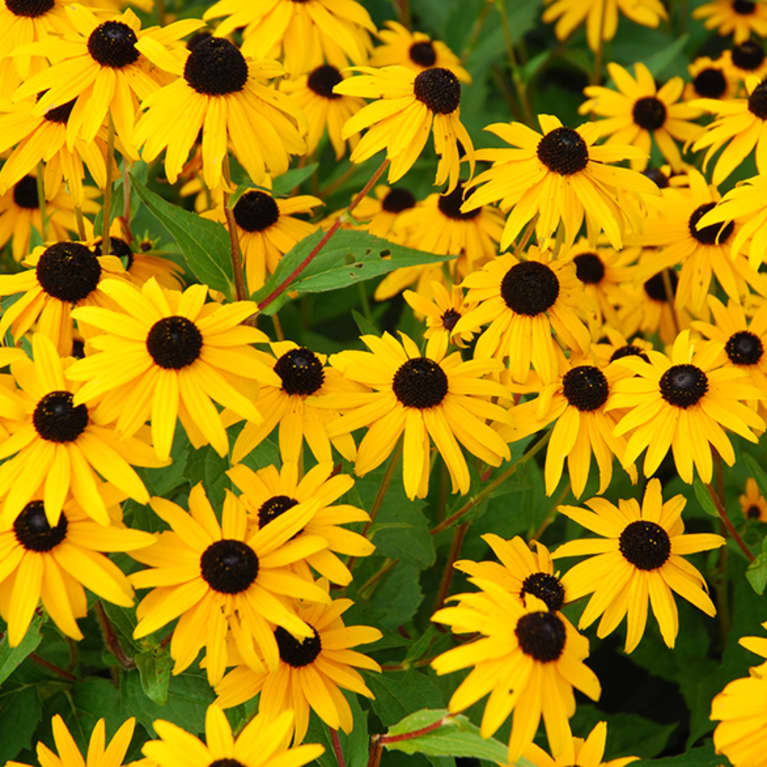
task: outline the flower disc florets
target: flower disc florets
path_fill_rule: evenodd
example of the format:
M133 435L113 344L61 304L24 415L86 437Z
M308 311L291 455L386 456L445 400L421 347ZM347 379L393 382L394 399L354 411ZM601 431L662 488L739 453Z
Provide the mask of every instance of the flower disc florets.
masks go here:
M325 64L316 68L308 75L307 82L308 88L318 95L324 98L333 100L341 98L341 95L333 92L333 88L343 79L339 71L336 67Z
M441 316L442 323L444 328L449 331L453 329L461 317L460 313L459 313L453 309L447 309Z
M23 17L34 18L43 15L52 9L55 3L54 0L5 0L5 4L9 11L17 16Z
M714 68L707 68L700 71L693 81L693 87L697 95L707 98L712 98L717 99L722 97L726 90L727 84L726 78L720 69Z
M131 268L134 258L134 254L132 249L126 241L118 237L110 236L110 254L125 260L124 265L127 271ZM102 256L102 239L98 239L93 247L93 254L97 256Z
M403 187L392 187L385 196L382 201L382 209L387 212L394 213L399 213L405 210L413 208L416 202L415 198L409 190Z
M65 514L61 513L57 524L51 528L45 513L43 501L32 501L26 505L14 522L13 526L15 535L19 544L29 551L44 552L49 551L63 541L67 532L68 524Z
M87 45L89 53L94 60L103 66L118 69L132 64L138 60L139 52L136 48L137 37L132 28L123 22L115 21L106 21L95 28L90 34Z
M720 223L714 224L700 228L696 228L697 223L704 215L715 207L715 203L711 202L698 206L693 212L690 217L688 226L691 234L696 240L702 244L710 245L717 244L723 244L731 235L734 227L733 222L729 222L724 225Z
M542 600L551 611L556 611L560 610L564 602L564 590L558 578L551 574L543 572L536 572L526 577L522 585L520 596L524 597L525 594L530 594Z
M660 272L644 282L644 289L647 295L652 299L659 302L668 302L670 298L667 294L666 287L662 272ZM678 282L678 278L675 271L671 270L666 270L669 278L669 282L671 289L672 297L675 295Z
M564 175L570 175L584 169L589 161L588 147L583 139L577 131L566 127L558 127L542 137L538 144L537 155L540 161L551 171Z
M667 115L667 111L664 103L655 97L644 97L637 100L634 104L632 114L635 124L644 129L650 131L656 130L663 126L666 120Z
M732 9L736 14L743 15L750 15L754 13L756 7L756 3L749 0L734 0L732 4Z
M425 70L416 77L414 83L414 94L416 98L425 104L430 111L439 114L450 114L459 106L461 90L459 80L450 70L438 67Z
M15 184L13 188L13 199L15 204L23 209L34 210L39 209L39 200L36 179L32 176L26 175Z
M214 591L229 594L235 594L244 591L256 580L259 570L259 560L252 548L242 541L233 539L222 539L211 544L203 553L200 560L201 573L202 577Z
M270 194L256 190L251 190L243 194L238 200L233 209L234 218L238 226L248 232L258 232L263 231L277 222L280 214L277 204Z
M526 613L518 621L515 629L515 633L522 651L536 660L543 663L554 661L560 657L564 648L566 639L566 631L562 620L551 612L541 612Z
M409 56L412 62L423 67L433 67L436 62L436 52L431 41L421 41L412 44L409 49Z
M749 71L753 71L759 68L762 64L765 57L765 53L761 44L751 40L749 40L733 47L731 51L731 58L734 65L742 70Z
M248 65L240 50L232 43L225 39L211 36L197 43L188 56L184 69L184 79L198 93L210 95L224 95L242 90L248 78Z
M761 359L764 349L761 339L756 335L748 331L738 331L729 337L724 348L728 357L732 363L740 365L752 365L757 363Z
M669 178L659 168L649 168L642 172L647 177L654 182L659 189L666 189L669 185Z
M73 395L68 391L61 390L48 393L37 403L33 413L33 425L40 437L48 441L59 443L64 443L76 440L89 424L88 408L83 404L73 407Z
M68 120L74 107L76 99L74 99L60 106L50 109L45 113L44 117L47 121L61 124L65 124Z
M751 93L748 100L748 110L757 117L763 120L767 119L767 81L763 81Z
M646 362L649 362L649 359L645 352L638 346L631 344L627 344L616 349L612 354L609 359L610 362L629 356L638 356Z
M396 397L404 406L422 409L433 407L441 403L448 391L448 380L444 372L437 362L425 357L421 357L408 360L400 366L393 378L393 390Z
M661 567L667 560L671 551L671 543L667 532L659 525L653 522L641 520L637 520L626 526L619 537L619 549L624 558L640 570L651 570Z
M606 402L609 392L607 380L603 373L596 366L585 365L571 368L563 377L563 393L568 402L579 410L586 412L596 410Z
M500 292L507 306L516 313L529 316L535 316L549 309L556 301L559 295L560 287L559 281L553 270L544 264L534 261L529 261L516 264L506 273L501 283Z
M270 498L263 502L258 511L259 528L263 527L267 524L298 504L297 500L285 495L278 495Z
M152 327L147 335L146 346L149 353L157 365L166 369L181 369L193 363L199 356L203 342L202 336L195 324L185 317L175 315L158 320Z
M321 362L311 350L301 347L287 352L278 359L274 367L275 371L282 381L282 388L287 394L307 396L319 390L324 382L324 373Z
M690 364L678 364L670 367L662 375L659 382L660 392L663 398L670 404L682 408L687 408L695 404L704 396L708 389L708 380L706 374L699 368Z
M464 189L463 184L459 182L453 191L446 195L440 195L438 198L438 208L445 216L454 220L471 220L477 217L481 212L481 207L476 208L468 212L462 213L460 208L464 201Z
M579 280L586 284L599 284L604 277L605 273L604 264L598 254L591 252L577 255L573 258L576 268L576 275Z
M41 254L36 267L37 280L47 294L62 301L75 303L85 298L97 287L101 274L101 266L98 260L84 244L71 242L59 242L50 246Z
M321 652L322 647L320 638L315 629L313 636L301 639L296 638L287 631L281 627L277 627L274 632L281 660L294 668L300 668L311 664Z

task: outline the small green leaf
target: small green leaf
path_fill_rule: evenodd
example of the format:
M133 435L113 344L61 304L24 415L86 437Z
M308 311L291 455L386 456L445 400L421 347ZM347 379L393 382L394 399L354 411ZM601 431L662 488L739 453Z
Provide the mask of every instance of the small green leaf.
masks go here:
M158 647L136 654L134 658L140 677L142 689L150 700L159 705L163 705L167 702L171 670L173 663L168 652L163 648Z
M750 563L746 571L746 577L754 590L757 594L762 595L767 585L767 553L763 552L757 556L755 560Z
M40 629L45 620L41 613L36 613L25 635L18 646L11 648L8 643L8 636L6 631L0 644L0 685L21 664L23 660L37 648L42 638Z
M747 453L743 453L743 459L745 464L751 475L755 480L758 486L760 493L765 497L767 497L767 474L756 459L751 455Z
M303 167L291 169L274 180L272 190L273 196L280 196L289 195L294 188L298 186L313 175L319 166L316 162Z
M152 215L161 223L176 242L182 253L189 269L199 280L214 289L222 292L229 298L233 298L233 281L229 237L225 228L219 223L202 218L195 213L172 204L150 190L134 175L133 180L133 189Z
M709 744L699 748L695 748L684 754L672 757L642 760L631 763L632 767L720 767L723 763L724 757L715 754L713 745Z
M696 498L704 511L715 518L719 516L716 506L709 493L706 487L698 477L695 477L693 487Z

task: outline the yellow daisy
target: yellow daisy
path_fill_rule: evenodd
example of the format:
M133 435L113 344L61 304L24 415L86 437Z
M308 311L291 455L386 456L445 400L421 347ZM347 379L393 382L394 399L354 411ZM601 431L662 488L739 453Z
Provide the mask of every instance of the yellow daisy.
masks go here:
M370 65L376 67L396 65L408 67L419 73L431 67L439 67L451 70L461 82L471 83L471 76L461 65L459 58L441 41L432 39L422 32L409 30L397 21L387 20L384 29L379 30L378 34L381 44L375 47L370 56Z
M440 156L434 183L439 186L448 183L447 193L451 192L458 182L460 167L459 143L469 158L471 172L473 173L473 145L470 137L460 120L460 103L461 88L458 78L450 69L434 67L419 73L402 66L390 66L379 69L368 67L355 67L361 74L348 78L335 86L334 93L376 100L364 107L345 123L342 133L342 138L347 138L367 128L366 133L351 153L350 160L360 164L385 148L389 162L388 181L393 183L403 176L412 166L421 153L433 128L435 152Z
M526 594L523 600L494 582L485 582L481 592L459 594L448 598L459 604L438 610L432 617L433 621L449 625L455 634L480 633L481 637L442 653L430 663L439 675L475 666L452 695L449 704L450 712L461 711L490 693L481 722L481 736L490 737L513 711L508 753L508 761L515 762L531 744L542 715L549 744L554 752L560 752L571 738L569 719L575 711L574 687L595 701L600 696L600 685L596 675L582 662L588 656L588 640L580 635L561 612L549 610L546 603L531 594Z
M415 343L401 332L399 342L387 332L381 337L366 335L360 338L370 351L347 350L332 356L329 362L348 379L364 385L369 391L318 396L318 403L341 412L341 416L328 426L329 435L349 433L363 427L369 427L358 448L355 471L361 477L384 462L402 436L404 449L402 467L403 484L408 498L427 496L430 468L430 441L434 443L442 457L450 475L453 492L467 493L470 485L469 471L460 445L491 466L498 466L510 457L508 447L495 430L486 424L487 419L505 422L509 416L504 408L489 401L491 397L509 398L505 387L484 377L500 370L500 364L491 359L463 361L459 352L445 356L423 356Z
M131 466L158 467L167 463L156 459L148 445L136 438L120 439L95 410L73 401L79 387L66 382L66 374L74 361L70 358L61 359L49 338L37 332L32 339L33 362L24 356L11 362L11 373L21 388L22 418L6 425L11 435L0 442L0 459L5 459L0 468L0 497L4 498L0 521L9 525L40 489L43 496L46 514L50 523L55 525L69 491L88 514L103 525L109 522L105 503L98 490L96 472L139 503L146 503L149 497L144 484Z
M746 40L723 52L719 60L727 71L730 77L736 81L744 81L748 76L753 75L763 79L767 73L767 59L762 41Z
M244 458L279 426L279 445L283 460L297 462L301 459L304 440L319 463L331 462L333 445L346 460L354 460L356 453L354 441L349 434L329 436L328 423L337 415L325 408L316 406L315 399L321 395L360 391L360 387L346 381L337 370L326 366L327 355L317 354L290 341L270 343L272 355L256 351L262 366L273 371L273 379L263 382L253 403L264 418L260 423L247 422L237 438L232 453L232 461L237 464Z
M746 480L745 493L739 496L739 501L743 515L746 519L755 520L763 523L767 521L767 501L761 494L755 479L750 477Z
M292 748L288 748L293 728L294 713L289 710L282 711L273 721L260 714L253 717L235 737L227 718L219 706L214 703L206 709L205 730L207 745L180 727L168 721L155 720L152 727L160 739L147 741L141 748L151 764L161 767L206 767L213 765L232 767L299 767L318 758L325 750L319 744L305 744Z
M554 333L569 349L585 352L590 344L589 331L579 318L576 310L582 298L582 287L577 280L573 261L548 260L533 247L527 251L527 260L521 261L511 254L502 255L466 277L462 284L467 289L466 300L477 305L459 319L454 328L455 333L477 329L489 323L475 346L475 358L495 357L500 360L507 359L513 380L524 384L531 368L535 369L544 383L552 382L558 374L559 363Z
M588 594L593 594L579 620L579 628L584 629L602 615L596 634L602 638L612 632L627 614L626 653L633 652L641 639L646 625L648 602L657 620L664 642L673 648L678 631L678 614L672 591L678 594L710 616L717 612L708 595L705 581L698 571L684 559L685 555L717 548L725 544L725 539L718 535L707 533L685 534L681 515L687 500L680 494L663 503L660 480L652 479L647 484L641 507L636 499L619 500L617 507L603 498L595 497L585 503L591 511L572 506L559 506L559 512L603 537L570 541L559 547L552 555L554 559L573 556L593 555L568 570L562 578L569 600L574 601Z
M159 67L175 76L173 81L145 97L142 104L146 111L135 126L135 142L143 146L142 158L149 163L165 149L165 173L170 183L175 183L201 130L202 132L202 176L208 188L215 189L222 185L222 163L230 147L254 184L263 184L267 174L277 177L288 170L291 154L304 154L306 146L302 136L306 129L305 118L289 96L271 87L269 81L283 74L282 66L273 60L256 61L246 58L234 44L222 37L208 37L197 43L184 59L169 57L161 47L139 41L137 47Z
M727 100L733 98L737 89L738 81L732 75L722 59L714 60L706 56L697 58L688 65L688 71L692 81L686 86L685 99L689 101L696 98L717 99Z
M646 153L636 147L615 144L595 146L600 131L595 123L586 123L575 129L564 127L556 116L537 115L542 134L518 122L492 124L485 128L513 148L477 150L473 155L475 160L492 162L493 166L472 179L470 187L479 185L463 206L464 213L497 200L503 212L509 211L500 244L502 251L509 247L526 225L537 216L535 230L538 244L545 248L561 225L564 230L564 244L571 246L585 221L590 239L594 241L599 232L604 231L611 245L619 250L622 246L623 234L630 221L622 201L640 194L657 195L659 190L651 180L632 170L608 164L630 159L642 160Z
M748 374L740 368L727 363L722 351L711 345L699 349L691 342L689 329L680 333L674 342L670 358L661 352L647 351L648 363L637 356L624 357L614 363L635 372L635 376L621 379L614 383L607 409L628 408L616 427L616 435L629 434L625 462L632 463L646 447L643 471L646 477L652 475L671 447L679 477L692 484L694 464L702 481L708 483L712 476L711 444L727 465L733 465L736 456L722 426L753 442L759 441L754 431L763 432L766 423L753 410L740 401L764 399L763 393L752 385Z
M374 235L404 245L405 233L401 223L403 213L414 208L417 203L413 193L407 188L400 185L392 187L385 185L377 185L372 196L365 197L354 210L354 218L359 221L364 222L366 230Z
M127 282L115 280L105 281L101 289L114 300L120 310L91 307L75 309L74 318L102 332L88 340L94 352L74 364L67 373L70 380L84 382L75 399L75 404L99 402L98 412L123 434L132 435L150 419L154 449L160 458L169 458L177 419L181 419L187 433L199 431L221 456L229 453L228 436L212 399L244 418L260 423L261 416L251 402L235 386L237 378L253 379L279 385L279 379L249 344L265 342L267 338L260 330L239 323L257 311L253 302L234 302L224 305L205 303L208 291L207 285L192 285L183 292L162 289L153 277L139 289Z
M105 525L93 521L80 505L72 500L66 504L55 525L50 523L41 500L32 500L25 505L11 525L3 525L0 536L0 613L8 625L8 640L11 647L17 646L24 637L40 601L60 632L76 640L84 638L75 619L85 617L87 610L85 587L105 600L124 607L132 607L134 599L133 590L125 575L103 552L126 552L151 545L155 539L153 535L113 524ZM124 496L105 485L101 490L109 506L114 507Z
M279 652L279 664L276 670L269 672L253 670L244 665L239 665L225 676L216 687L217 703L225 709L248 701L259 695L258 712L269 720L274 720L284 711L292 709L295 716L293 742L300 743L305 738L311 710L329 727L350 734L354 725L352 711L341 689L370 698L374 696L355 667L380 672L380 664L352 647L377 641L382 635L378 629L362 625L346 626L340 616L354 604L350 599L338 599L326 604L300 604L297 615L314 631L309 637L297 638L278 626L274 633Z
M216 29L216 35L225 36L243 26L243 54L259 59L278 54L290 75L302 74L327 62L340 70L350 61L355 64L365 64L371 46L370 33L375 33L376 28L366 9L354 0L304 0L297 2L290 0L218 0L202 15L205 20L226 16Z
M307 145L306 151L308 155L314 152L326 130L338 161L345 155L346 140L342 135L343 124L364 106L364 102L360 99L335 93L333 88L346 77L335 67L329 64L322 64L293 80L284 80L281 85L281 89L290 95L306 116L308 124ZM353 149L360 138L356 134L348 137L349 147Z
M317 464L299 480L298 465L294 462L284 462L280 471L274 466L264 467L255 472L241 463L227 471L227 475L243 494L240 498L251 522L259 529L300 503L316 502L320 506L300 532L324 539L328 547L305 557L305 562L296 563L296 570L307 579L312 578L307 564L331 582L345 586L351 582L352 574L336 554L341 554L353 557L368 556L375 550L375 546L363 536L338 525L369 521L369 515L363 510L350 504L334 504L355 485L350 475L334 474L332 462Z
M684 82L681 77L672 77L659 89L650 71L642 62L634 64L635 78L631 77L627 70L615 63L608 63L607 68L617 90L594 85L585 87L584 93L589 99L579 106L579 114L591 114L605 118L594 123L594 129L599 137L609 136L606 144L633 145L642 150L642 156L631 159L631 167L637 170L644 170L647 165L653 140L673 169L681 169L682 159L675 140L685 142L693 141L701 135L703 128L689 121L701 115L700 109L679 101L684 89Z
M719 34L725 36L732 34L736 43L742 43L750 39L753 32L757 37L767 37L767 7L759 0L755 2L748 0L711 0L694 9L692 13L693 18L704 19L704 24L707 29L716 29Z
M752 673L750 676L736 679L728 683L712 700L710 719L719 721L714 731L713 739L716 752L724 754L734 767L751 767L764 764L764 733L767 726L767 676L756 675Z
M145 637L178 618L169 643L174 675L180 673L193 663L201 649L205 646L207 678L212 685L220 681L230 663L226 639L231 634L242 659L259 669L263 659L269 669L277 669L279 654L272 628L279 626L300 637L310 637L314 632L297 615L293 600L300 598L315 602L329 602L328 592L292 571L290 566L326 546L325 541L317 536L302 535L291 540L315 514L317 503L298 504L263 527L249 532L245 510L240 501L227 490L220 524L200 482L189 493L189 513L166 499L152 498L152 510L171 527L150 547L132 552L131 556L150 567L128 576L135 588L153 588L136 607L138 621L133 638Z
M122 766L133 736L136 718L131 717L122 723L107 746L106 742L105 721L102 717L98 720L91 733L87 754L84 760L77 745L60 715L56 714L51 721L53 736L58 754L52 751L42 742L38 741L36 747L38 763L43 767L115 767ZM7 760L6 767L29 767L22 763Z

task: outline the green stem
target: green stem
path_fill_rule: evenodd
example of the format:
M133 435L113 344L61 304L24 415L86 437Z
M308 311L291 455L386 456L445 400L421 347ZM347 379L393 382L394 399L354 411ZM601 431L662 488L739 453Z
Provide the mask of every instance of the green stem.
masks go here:
M597 49L595 53L594 69L591 81L593 85L598 85L601 81L602 69L604 53L604 43L605 11L606 0L599 0L600 6L600 13L599 36Z
M752 562L756 559L737 531L729 517L723 504L716 491L709 482L705 484L707 490L719 514L721 520L729 534L743 552L747 559Z
M496 6L501 17L504 35L512 78L522 111L524 121L529 127L534 127L534 119L532 110L528 98L526 86L518 60L515 52L507 16L505 0L495 0Z
M108 128L106 162L106 184L105 184L102 214L102 232L101 255L105 256L111 254L111 239L110 235L113 182L114 154L115 135L114 126L111 115L108 115Z
M44 165L41 160L37 165L36 188L41 219L41 235L43 242L47 242L48 236L48 220L44 184Z
M453 566L459 555L469 524L464 523L456 527L443 572L437 596L431 613L436 612L442 605L448 593L454 572Z
M474 49L482 29L492 6L492 0L487 0L483 6L472 28L468 42L461 56L461 63L465 62L468 57Z
M372 594L374 588L383 577L395 567L398 562L398 559L386 558L380 568L366 581L360 587L358 591L358 595L360 599L365 600L369 599Z
M245 284L243 268L243 259L233 209L230 204L231 195L229 191L232 185L228 154L226 155L222 166L225 188L223 195L224 210L230 242L230 249L236 300L241 301L248 299L248 294Z

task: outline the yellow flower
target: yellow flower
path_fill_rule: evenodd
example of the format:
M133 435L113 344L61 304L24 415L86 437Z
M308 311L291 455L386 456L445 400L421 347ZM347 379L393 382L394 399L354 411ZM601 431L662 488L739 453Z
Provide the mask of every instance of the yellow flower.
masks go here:
M762 78L767 74L767 59L762 41L747 40L733 46L732 49L726 50L722 53L719 60L733 80L743 82L748 76L753 75Z
M694 9L692 14L693 18L705 19L704 24L707 29L716 29L719 34L724 36L733 34L735 43L742 43L750 39L752 32L759 37L767 36L767 7L760 1L753 2L749 0L711 0Z
M767 502L760 492L756 481L753 477L749 477L746 482L745 493L739 496L739 501L743 515L746 519L756 520L763 523L767 521ZM760 639L760 648L765 640ZM742 645L744 640L740 640ZM767 654L763 653L765 658Z
M738 81L732 74L722 58L714 60L706 56L702 56L695 59L688 67L688 71L692 80L686 87L685 99L689 101L696 98L717 99L727 100L732 98L737 90Z

